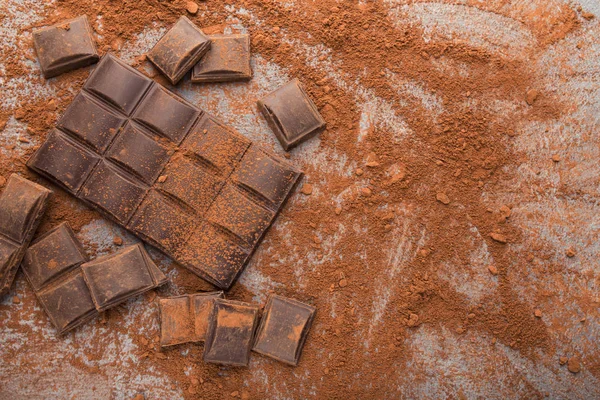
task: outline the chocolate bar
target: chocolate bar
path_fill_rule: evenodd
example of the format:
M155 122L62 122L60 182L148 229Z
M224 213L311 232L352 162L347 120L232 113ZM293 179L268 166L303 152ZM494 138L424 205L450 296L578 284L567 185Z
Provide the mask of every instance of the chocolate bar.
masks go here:
M159 302L161 317L161 332L160 343L162 347L170 346L190 342L203 342L205 339L209 316L213 305L213 301L218 298L223 298L224 295L222 291L210 292L192 294L160 299Z
M158 42L150 51L147 55L148 59L166 76L174 86L206 53L210 49L211 43L210 39L195 25L183 15L175 24Z
M24 273L51 321L61 335L90 320L98 314L82 274L80 267L87 259L85 252L67 223L63 223L36 239L27 250L22 265Z
M89 262L84 250L67 223L63 223L40 237L28 248L23 261L23 270L41 304L60 334L66 333L96 316L100 312L144 291L154 288L166 282L166 278L152 261L141 244L129 246L119 252Z
M211 45L210 49L193 68L191 77L191 81L199 83L206 82L221 82L247 80L252 78L252 72L250 64L250 39L248 34L232 34L230 35L210 35Z
M147 253L143 245L138 243L127 247L116 253L105 256L83 264L81 268L86 283L89 288L93 301L98 311L103 311L125 301L132 297L166 283L167 279L163 272L158 268Z
M326 123L319 113L317 108L313 102L308 96L298 79L294 79L258 101L258 106L284 149L287 151L317 134L323 131L326 127Z
M252 350L275 359L294 366L298 364L299 358L316 311L315 307L302 303L296 300L275 295L272 295L268 301L257 333L255 342Z
M23 257L45 211L51 191L17 175L13 174L9 178L0 198L0 296L9 291Z
M165 253L196 274L222 289L228 289L246 264L301 176L300 172L266 152L246 138L227 128L211 116L170 92L111 55L105 55L46 140L28 161L27 165Z
M247 366L249 362L250 353L258 320L258 308L249 304L236 301L220 299L216 299L210 317L206 337L203 358L206 362L237 366Z
M78 17L52 26L46 27L33 31L33 37L34 45L44 78L50 78L66 72L96 63L100 59L92 36L92 30L88 21L87 16L83 15Z

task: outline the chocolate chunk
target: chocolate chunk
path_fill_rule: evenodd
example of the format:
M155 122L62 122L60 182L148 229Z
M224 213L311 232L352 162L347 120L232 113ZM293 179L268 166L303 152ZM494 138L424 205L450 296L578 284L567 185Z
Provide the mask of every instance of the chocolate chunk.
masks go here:
M9 291L19 266L24 256L26 249L32 238L46 209L47 204L51 191L37 184L13 174L9 178L0 198L0 296Z
M206 54L193 68L191 78L191 82L221 82L247 80L252 78L252 71L250 65L250 39L248 34L240 34L220 35L210 35L211 45L210 49Z
M160 299L159 303L161 315L161 334L160 343L163 347L190 342L200 342L205 340L206 331L208 324L208 318L213 306L213 301L218 298L223 298L223 291L199 293L168 298Z
M92 36L92 30L89 24L87 17L84 15L71 20L65 21L56 25L39 29L33 31L34 46L38 57L43 74L45 78L50 78L72 70L86 66L97 62L99 58Z
M274 132L282 146L286 151L324 130L327 125L319 113L317 108L313 102L309 97L298 80L294 79L268 95L262 99L258 101L258 105L269 125Z
M147 55L148 59L166 76L174 86L206 53L210 49L211 43L210 39L186 17L182 16L175 24L158 42L150 51Z
M81 267L85 281L90 290L93 301L98 311L103 311L116 305L132 297L166 283L166 277L154 263L141 243L124 248L116 253L105 256L84 264Z
M252 350L291 365L297 365L309 330L311 326L316 310L315 307L302 303L296 300L283 297L282 296L272 295L268 301L256 336L256 340Z
M61 275L63 275L76 268L87 261L87 257L82 247L74 235L68 223L62 223L36 240L27 250L22 265L23 271L34 290L38 291Z
M203 359L207 362L238 366L247 366L249 362L250 353L258 320L258 308L249 304L235 301L220 299L216 299L210 316L205 343Z
M198 275L222 289L229 288L243 269L300 177L301 173L196 107L153 82L111 55L105 55L59 123L28 162L29 167L47 177L149 243L157 247Z
M22 266L25 274L43 307L60 334L64 333L86 322L98 314L91 297L89 291L79 267L88 260L86 254L67 223L63 223L40 237L27 249Z

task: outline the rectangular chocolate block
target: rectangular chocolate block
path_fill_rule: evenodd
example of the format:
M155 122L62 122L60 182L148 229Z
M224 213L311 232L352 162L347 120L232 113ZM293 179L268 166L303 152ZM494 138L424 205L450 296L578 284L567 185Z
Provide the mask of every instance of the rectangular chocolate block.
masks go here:
M9 178L0 198L0 296L9 291L23 257L45 211L51 191L13 173Z
M150 51L147 55L148 59L168 78L170 82L174 85L203 57L210 48L211 42L209 38L194 24L183 15L175 24L158 42Z
M237 366L247 366L249 362L250 353L258 320L258 307L249 304L230 300L218 299L214 301L214 305L210 316L205 343L203 359L207 362Z
M302 142L321 132L325 129L326 125L316 106L306 93L298 79L294 79L258 101L258 106L273 131L281 144L286 151L296 146Z
M222 82L248 80L252 78L252 72L250 64L250 38L248 34L236 34L220 35L210 35L211 45L210 49L193 68L191 77L191 81L196 83L209 82Z
M211 116L157 84L111 55L105 55L102 59L58 124L28 162L30 168L43 175L132 232L143 240L155 246L193 272L222 289L228 289L243 269L292 191L302 174L285 162L266 152L243 136L226 127Z
M276 295L272 295L268 301L257 333L255 342L253 347L253 351L266 355L275 359L294 366L298 364L299 358L314 317L316 311L315 307L300 302L296 300Z
M166 283L167 278L151 259L142 244L136 244L125 248L120 251L83 264L81 268L86 283L89 288L94 303L98 311L103 311L116 305L132 297Z
M86 322L98 314L82 274L80 267L87 259L85 252L67 223L63 223L35 240L27 250L22 265L23 270L35 293L60 335Z
M164 347L191 342L201 342L205 340L206 332L208 324L208 319L213 305L213 301L218 298L223 298L224 294L221 290L214 292L206 292L160 299L159 302L161 317L161 332L160 345Z
M43 74L45 78L50 78L72 70L80 68L97 62L99 58L92 35L92 30L88 21L87 16L83 15L76 18L62 22L53 26L46 27L33 31L33 37L34 45Z

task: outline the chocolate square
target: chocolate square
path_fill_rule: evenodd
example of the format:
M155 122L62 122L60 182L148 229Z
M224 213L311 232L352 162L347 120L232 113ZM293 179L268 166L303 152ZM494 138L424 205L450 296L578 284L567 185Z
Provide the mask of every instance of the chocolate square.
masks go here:
M45 78L50 78L72 70L86 66L97 62L99 58L92 35L92 30L86 16L83 15L76 18L62 22L53 26L46 27L33 31L33 37L34 45L43 74Z
M163 88L109 53L100 62L58 125L29 160L27 166L40 173L147 242L155 246L196 274L222 289L229 288L245 266L301 174L284 161L266 153L248 139L229 128L198 108ZM217 198L216 204L208 221L208 213ZM232 214L219 216L218 211ZM227 183L229 188L219 196Z
M166 282L166 277L154 263L141 244L136 244L125 248L119 252L108 255L86 263L81 266L84 277L98 311L103 311L120 303L132 297L161 285Z
M250 39L248 34L234 34L224 35L221 34L217 35L210 35L211 45L210 49L194 67L192 71L191 82L221 82L247 80L252 78L252 72L250 64Z
M231 131L220 123L206 114L204 114L183 143L183 148L191 152L202 161L206 163L215 169L222 175L228 175L233 169L249 146L251 142L244 137Z
M209 314L212 309L214 299L219 298L223 298L223 291L199 293L168 298L160 299L159 303L161 316L161 335L160 342L162 347L165 347L190 342L197 342L204 341L207 327Z
M290 193L301 174L278 161L268 154L256 146L251 146L242 159L241 164L232 175L232 180L249 190L255 193L274 206L280 206Z
M199 61L210 48L211 42L209 38L185 16L182 16L175 24L158 42L150 51L147 56L150 61L168 78L170 82L174 85Z
M258 105L269 125L274 132L282 146L286 151L324 130L327 125L319 113L317 108L313 102L309 97L298 80L294 79L258 101Z
M249 247L253 247L259 240L270 224L275 215L273 211L269 210L255 202L245 193L233 185L227 184L223 189L213 204L207 216L208 220L220 226L230 232L245 242Z
M194 220L193 215L188 212L157 192L152 189L146 197L131 220L128 228L148 242L173 252L180 248L192 232L194 225Z
M128 123L107 151L106 156L109 159L118 163L135 174L147 184L153 183L160 173L164 165L168 160L170 156L170 151L153 138L142 132L140 128L131 123Z
M178 144L185 136L200 113L199 110L158 85L153 85L135 112L133 118L137 121L147 126L155 132L165 137Z
M248 366L249 362L250 353L258 320L259 308L249 304L236 301L220 299L216 299L210 317L205 343L203 359L206 362L238 366Z
M62 117L57 124L60 129L65 130L71 133L77 138L93 147L94 150L100 153L104 152L112 140L126 121L126 119L94 99L90 96L80 92L75 98Z
M26 249L32 238L46 209L47 203L52 191L12 173L0 197L0 296L9 291Z
M258 329L255 342L253 347L253 351L266 355L275 359L291 365L297 365L309 330L311 326L316 310L315 307L302 303L296 300L276 295L272 295L269 299L265 307L264 314Z
M221 178L212 174L200 165L188 158L184 157L173 157L170 162L166 167L162 174L165 178L164 182L157 182L156 187L165 192L175 197L193 209L198 213L202 213L207 210L219 193L225 181Z
M33 156L28 160L27 165L31 168L52 180L54 182L62 186L72 193L76 193L87 178L100 158L93 153L87 150L72 140L55 128L47 136L46 140Z
M78 267L83 263L87 261L87 257L79 242L75 237L70 227L67 223L62 223L36 240L27 250L22 265L23 271L34 290L37 291L58 277L65 274Z
M89 289L80 270L78 268L76 273L67 276L37 293L37 296L57 330L59 334L63 334L70 330L75 328L86 322L98 314L98 312L91 298Z
M104 57L90 76L84 85L84 89L93 94L126 115L130 115L136 106L152 83L152 80L144 76L137 71L111 55Z
M121 223L126 224L137 207L141 202L148 189L132 181L123 173L119 172L116 168L105 161L101 161L97 166L81 190L80 197L99 207L117 221Z

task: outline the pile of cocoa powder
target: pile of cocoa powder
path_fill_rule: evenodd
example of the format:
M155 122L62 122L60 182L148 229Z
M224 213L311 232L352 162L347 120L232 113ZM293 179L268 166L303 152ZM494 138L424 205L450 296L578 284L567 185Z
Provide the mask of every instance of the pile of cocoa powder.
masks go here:
M149 26L170 26L183 14L212 33L223 30L232 7L250 10L252 17L236 16L251 34L253 53L288 69L289 77L299 77L329 126L320 138L319 150L326 154L342 154L353 167L350 174L298 164L293 150L289 157L307 176L261 244L261 272L279 285L278 293L314 304L319 309L299 366L295 369L270 361L263 368L285 384L292 395L301 383L297 377L307 375L313 390L322 398L384 397L394 392L386 375L390 368L402 368L413 356L404 341L426 324L460 336L471 330L495 343L506 344L535 362L538 353L555 354L536 304L523 303L506 278L508 268L545 258L554 251L541 245L526 252L511 252L511 245L524 242L520 228L511 222L511 203L490 208L482 198L482 193L504 192L527 197L529 193L510 186L517 166L524 161L524 155L512 151L511 140L519 134L517 121L503 118L488 109L462 107L463 100L492 96L498 100L521 101L528 118L541 121L557 119L567 106L539 90L536 72L521 60L515 60L470 47L461 41L424 41L419 26L394 27L381 2L347 3L325 0L288 7L283 2L250 0L197 2L198 10L187 1L87 1L63 0L47 8L47 17L28 30L86 13L97 34L99 52L115 52ZM242 385L252 374L252 369L233 369L224 374L221 367L201 363L201 346L186 345L190 353L182 358L180 349L160 351L157 337L136 337L135 341L143 349L141 369L152 367L167 373L189 398L223 399L223 394L243 398L262 398L262 392ZM323 44L335 53L336 68L393 105L394 112L405 120L413 137L399 145L393 132L374 126L359 140L361 111L357 109L354 94L331 79L326 72L312 66L309 58L289 43L291 38L313 46ZM11 115L28 124L29 134L42 140L90 73L88 68L57 77L51 84L58 94L55 100L32 103L25 99L13 110L0 111L0 129ZM485 266L490 279L498 282L497 288L484 296L476 306L439 276L471 263L473 227L483 236L495 263ZM57 189L40 232L67 220L76 231L100 216ZM566 7L550 27L533 19L524 22L537 36L540 51L579 27L582 16L579 11ZM399 93L389 82L390 72L420 83L443 101L443 112L435 117L418 99ZM23 54L4 54L7 78L27 74L32 44L23 39ZM5 179L13 171L47 184L23 165L33 150L29 148L23 156L0 161L0 173ZM390 260L388 245L403 234L415 256L408 260ZM394 286L379 324L371 318L373 300L380 295L381 283ZM189 292L211 289L209 285L178 266L180 271L175 283ZM468 64L471 74L448 76L434 66L441 61ZM253 294L237 283L228 297L251 302ZM111 329L119 329L123 317L113 310L96 324L110 323ZM293 263L301 261L307 264L299 286ZM91 359L103 348L94 347L85 351ZM68 361L85 370L91 367L75 359ZM136 66L147 68L147 62L140 56ZM195 374L187 377L185 370L193 364ZM275 228L285 223L287 233ZM371 339L365 350L366 331ZM102 28L98 24L96 16L102 16ZM101 367L92 372L103 374Z

